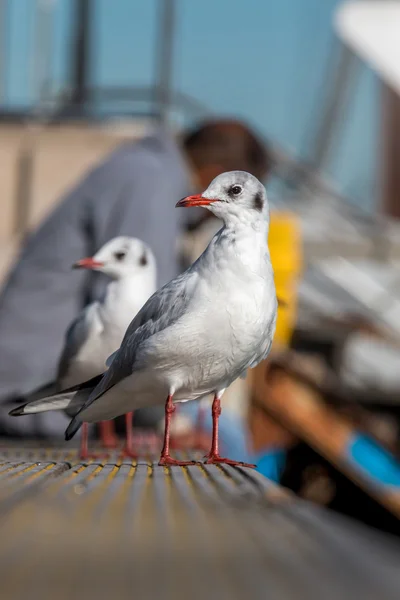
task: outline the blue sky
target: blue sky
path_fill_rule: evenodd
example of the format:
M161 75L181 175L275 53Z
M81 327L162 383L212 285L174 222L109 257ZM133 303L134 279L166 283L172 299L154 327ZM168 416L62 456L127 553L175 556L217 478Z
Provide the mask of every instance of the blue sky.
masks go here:
M300 156L307 156L318 119L318 107L325 96L329 77L327 69L335 41L332 25L332 15L339 0L178 0L178 17L175 53L175 87L191 94L219 113L244 117L270 137ZM94 83L105 85L150 84L154 73L157 0L93 0L96 7L95 24L96 51L93 57ZM375 173L378 119L378 86L373 74L365 67L361 67L359 77L329 169L329 174L337 183L341 191L354 197L359 204L368 207L374 200ZM34 1L30 0L12 0L9 21L9 51L10 63L7 100L9 105L27 105L33 100L29 76L32 58ZM65 54L69 41L71 0L56 0L53 73L58 86L63 86L67 76Z

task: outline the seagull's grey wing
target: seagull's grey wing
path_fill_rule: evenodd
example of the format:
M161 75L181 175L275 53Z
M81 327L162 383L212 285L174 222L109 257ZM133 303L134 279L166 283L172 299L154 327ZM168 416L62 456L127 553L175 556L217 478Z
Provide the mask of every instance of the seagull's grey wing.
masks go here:
M154 293L147 301L131 322L126 331L121 347L127 342L133 339L135 334L142 330L143 334L140 339L146 339L152 335L169 327L179 318L183 315L193 294L198 277L197 273L191 269L175 278Z
M131 374L134 370L142 343L155 334L173 325L186 311L195 289L198 276L196 272L190 269L167 284L152 295L132 321L126 332L120 348L115 355L103 378L93 391L82 410L120 381Z
M118 352L118 350L116 350L108 357L105 364L107 368L110 367L111 364Z
M59 363L57 381L61 382L67 375L72 362L87 339L94 314L96 312L98 303L94 302L83 309L76 319L72 323L68 329L66 334L64 348Z

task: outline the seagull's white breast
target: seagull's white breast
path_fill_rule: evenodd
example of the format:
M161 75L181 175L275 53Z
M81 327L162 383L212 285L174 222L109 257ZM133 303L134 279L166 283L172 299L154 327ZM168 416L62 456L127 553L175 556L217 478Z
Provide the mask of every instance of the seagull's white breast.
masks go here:
M236 265L225 258L219 263L215 261L212 269L207 267L200 275L189 308L175 324L152 337L144 350L147 364L152 366L153 377L167 378L169 387L175 390L175 399L190 399L229 385L251 365L257 364L265 354L270 345L275 326L276 300L272 269L268 263L260 265L260 270L245 269L242 262Z

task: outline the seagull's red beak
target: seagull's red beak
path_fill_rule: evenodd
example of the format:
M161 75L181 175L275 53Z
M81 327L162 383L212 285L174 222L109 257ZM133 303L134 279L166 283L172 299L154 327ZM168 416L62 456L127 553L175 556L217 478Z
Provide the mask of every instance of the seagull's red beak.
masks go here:
M211 199L205 198L200 194L195 195L191 195L181 199L176 205L176 207L189 207L206 206L211 204L217 201L217 199Z
M85 258L80 260L73 264L73 268L95 269L96 268L103 267L104 263L97 261L96 261L92 258Z

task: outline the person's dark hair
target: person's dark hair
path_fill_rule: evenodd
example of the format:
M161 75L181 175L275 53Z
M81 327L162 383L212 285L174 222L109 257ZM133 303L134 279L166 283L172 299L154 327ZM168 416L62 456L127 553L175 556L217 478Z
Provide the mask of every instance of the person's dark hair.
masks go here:
M211 164L219 164L223 171L241 170L249 172L259 179L263 179L269 172L271 165L270 155L266 146L249 127L239 121L226 119L211 121L201 125L183 135L183 145L194 165L199 168Z

